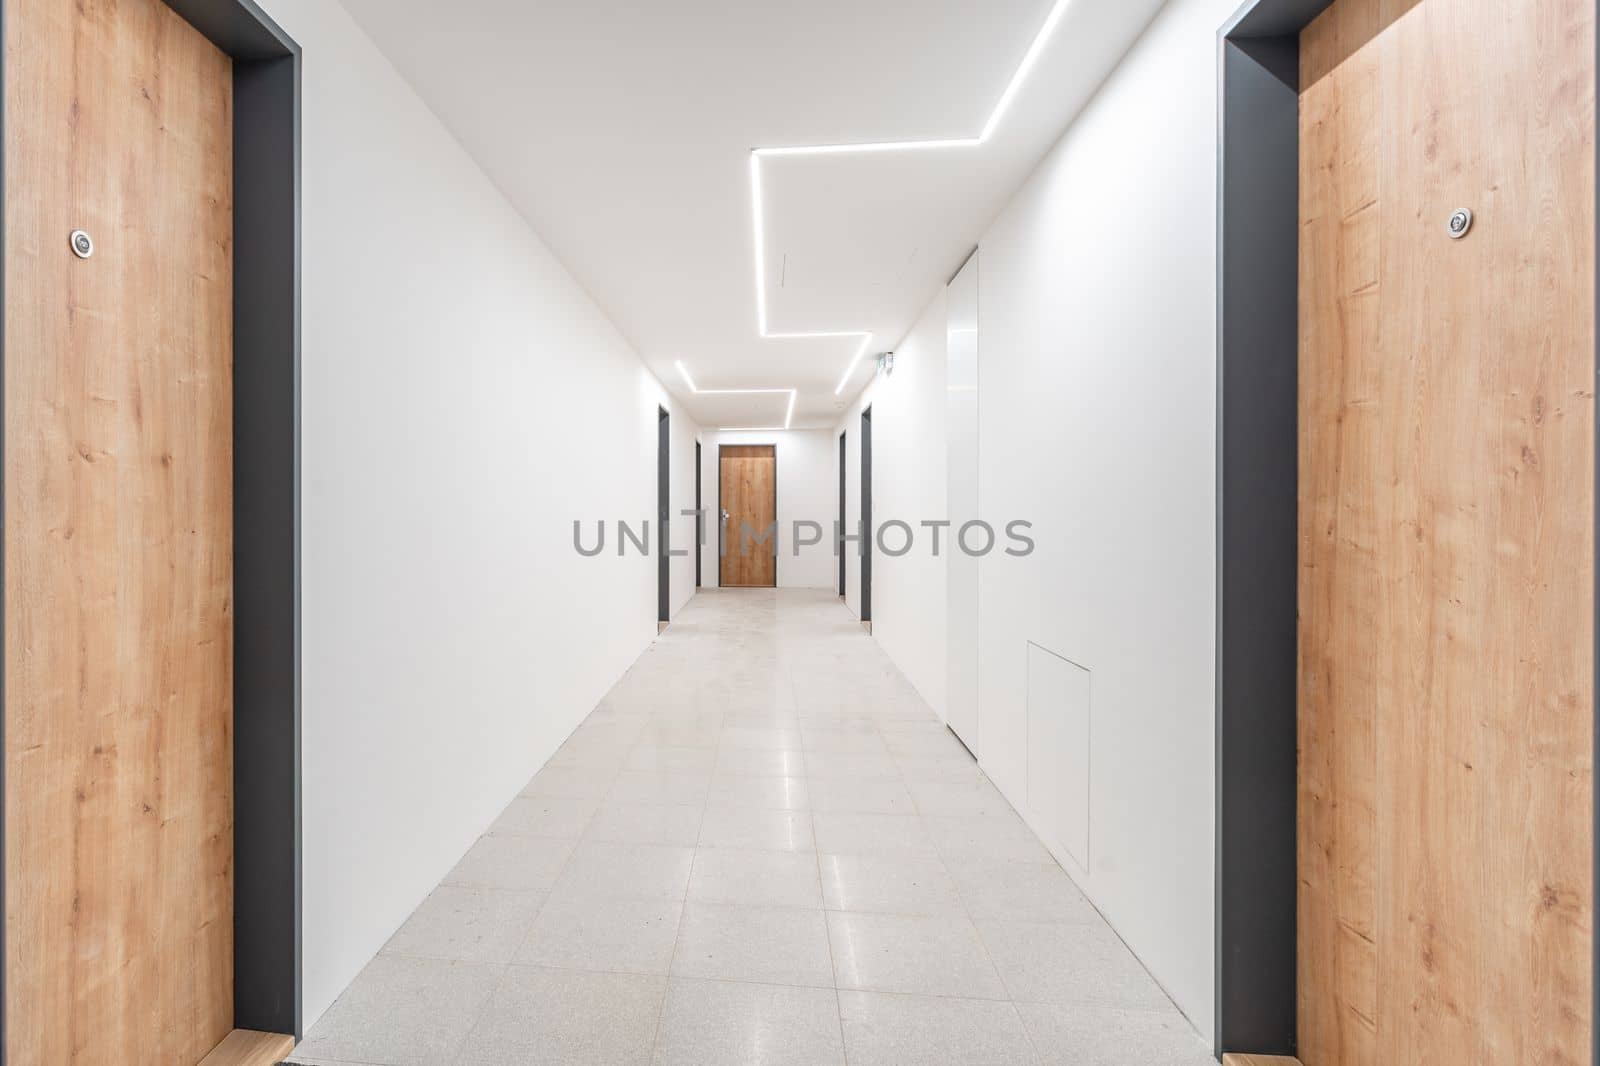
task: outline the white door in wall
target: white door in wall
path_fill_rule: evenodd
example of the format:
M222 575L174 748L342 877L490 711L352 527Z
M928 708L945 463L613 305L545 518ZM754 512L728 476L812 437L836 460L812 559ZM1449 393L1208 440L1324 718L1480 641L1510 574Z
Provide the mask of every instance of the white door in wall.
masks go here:
M959 530L979 517L978 443L979 353L978 319L979 283L979 255L975 253L949 285L947 296L948 361L947 382L948 499L951 539L947 568L948 725L975 755L979 755L978 672L978 559L959 550Z

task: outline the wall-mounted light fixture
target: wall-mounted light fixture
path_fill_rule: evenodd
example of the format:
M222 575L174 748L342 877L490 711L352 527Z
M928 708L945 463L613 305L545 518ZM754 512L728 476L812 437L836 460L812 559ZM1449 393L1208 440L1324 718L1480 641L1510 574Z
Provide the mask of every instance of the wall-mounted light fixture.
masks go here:
M891 376L893 371L895 356L894 352L885 352L880 354L876 357L877 367L877 372L881 375L885 377Z

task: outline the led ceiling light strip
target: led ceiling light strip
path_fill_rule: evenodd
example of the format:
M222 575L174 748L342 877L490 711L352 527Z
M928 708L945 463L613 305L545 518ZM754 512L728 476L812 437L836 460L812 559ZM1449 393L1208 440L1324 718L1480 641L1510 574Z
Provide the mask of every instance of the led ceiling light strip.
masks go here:
M701 389L695 383L682 360L676 360L675 365L691 392L697 395L788 395L788 400L785 424L781 427L759 427L750 429L722 428L722 432L768 432L791 429L799 389L790 388Z
M892 151L965 149L978 147L989 140L1009 110L1020 89L1061 20L1072 0L1057 0L976 138L777 147L753 149L750 156L750 169L756 266L756 293L759 333L762 338L773 340L860 337L861 343L835 390L836 396L843 392L870 345L872 332L858 330L788 333L769 333L766 291L766 250L761 159L767 157L877 153Z

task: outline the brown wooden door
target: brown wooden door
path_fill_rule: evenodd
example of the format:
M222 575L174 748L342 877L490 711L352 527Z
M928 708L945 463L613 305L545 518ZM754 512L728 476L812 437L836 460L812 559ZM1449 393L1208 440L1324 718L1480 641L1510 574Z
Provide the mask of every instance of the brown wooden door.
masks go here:
M9 1066L190 1066L227 1036L232 1022L232 82L230 61L159 0L7 0L5 83L6 164L4 430L6 1044ZM79 259L68 246L75 228L94 237L93 258Z
M1302 35L1301 145L1299 975L1300 1055L1307 1066L1558 1066L1590 1062L1594 600L1594 2L1587 0L1340 0ZM1460 207L1477 216L1465 239L1451 240L1447 220Z
M725 587L776 587L776 469L775 446L725 446L720 449L720 482L723 541L720 584ZM759 540L770 531L772 535L763 543Z

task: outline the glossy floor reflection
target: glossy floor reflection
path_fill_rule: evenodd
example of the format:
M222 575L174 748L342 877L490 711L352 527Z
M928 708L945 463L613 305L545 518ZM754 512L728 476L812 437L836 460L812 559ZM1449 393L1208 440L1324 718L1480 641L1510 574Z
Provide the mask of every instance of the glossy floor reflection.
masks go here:
M965 752L835 597L825 592L724 591L699 594L334 1005L296 1052L294 1063L378 1066L522 1066L526 1064L965 1064L1061 1063L1073 1066L1213 1066L1197 1035Z

